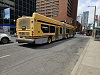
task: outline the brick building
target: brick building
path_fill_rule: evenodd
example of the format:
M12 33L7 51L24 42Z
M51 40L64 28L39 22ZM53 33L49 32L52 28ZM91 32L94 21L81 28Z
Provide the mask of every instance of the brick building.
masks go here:
M78 0L37 0L36 3L36 12L46 16L49 17L53 18L60 21L70 23L68 24L76 25L77 10Z

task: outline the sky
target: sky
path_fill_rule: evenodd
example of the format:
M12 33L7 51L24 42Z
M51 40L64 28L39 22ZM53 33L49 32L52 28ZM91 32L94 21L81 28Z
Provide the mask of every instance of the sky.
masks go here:
M4 8L4 14L5 12L4 19L9 19L10 17L10 8L6 8L5 10Z
M96 6L96 15L100 15L100 0L77 0L79 1L78 4L78 14L76 15L80 15L85 11L89 11L89 23L93 23L94 17L94 7L87 7L90 6Z

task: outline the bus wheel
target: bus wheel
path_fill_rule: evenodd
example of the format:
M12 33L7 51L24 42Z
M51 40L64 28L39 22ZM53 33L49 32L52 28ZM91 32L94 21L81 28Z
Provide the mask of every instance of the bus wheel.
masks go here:
M75 35L73 34L72 38L74 38Z
M68 35L66 35L67 40L68 39Z
M52 41L52 40L49 36L48 41L49 45Z
M69 34L68 33L68 38L70 38Z
M5 37L1 39L1 41L3 44L7 44L9 41L9 39Z

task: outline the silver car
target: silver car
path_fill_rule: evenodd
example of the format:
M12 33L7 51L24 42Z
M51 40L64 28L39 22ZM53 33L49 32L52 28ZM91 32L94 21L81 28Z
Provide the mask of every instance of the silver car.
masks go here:
M4 44L9 43L7 42L11 41L11 36L9 36L9 35L4 33L0 33L0 42Z

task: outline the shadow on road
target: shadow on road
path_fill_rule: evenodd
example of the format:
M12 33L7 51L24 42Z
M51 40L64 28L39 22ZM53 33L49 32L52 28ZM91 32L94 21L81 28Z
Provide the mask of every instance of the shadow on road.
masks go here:
M57 41L53 42L50 44L44 43L46 44L22 44L18 46L29 48L36 49L48 49L58 45L65 42L70 40L74 38L70 38L68 39L64 39Z
M10 42L6 44L11 44L15 42L10 41L12 42ZM4 44L0 42L0 45L7 45L5 44Z

